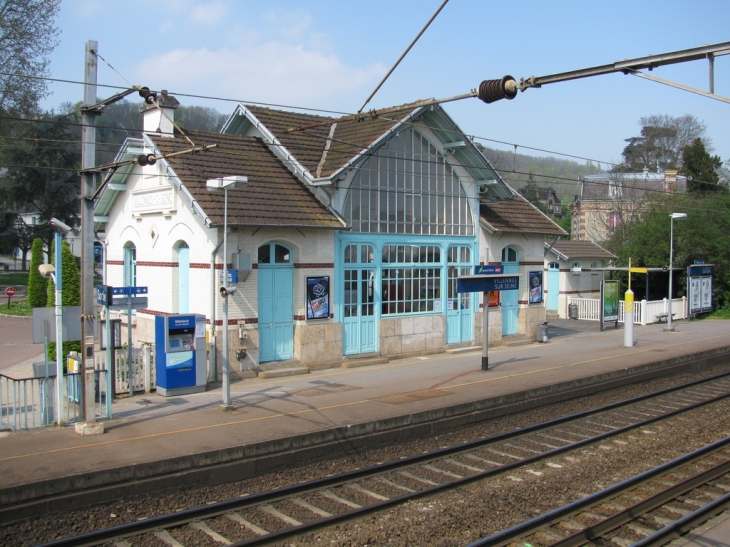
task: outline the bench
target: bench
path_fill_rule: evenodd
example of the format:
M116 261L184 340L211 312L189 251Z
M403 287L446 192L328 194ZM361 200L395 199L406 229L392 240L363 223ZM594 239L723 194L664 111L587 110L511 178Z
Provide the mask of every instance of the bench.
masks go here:
M666 322L668 322L668 313L660 313L655 315L656 318L659 323ZM677 313L672 313L672 320L676 314Z

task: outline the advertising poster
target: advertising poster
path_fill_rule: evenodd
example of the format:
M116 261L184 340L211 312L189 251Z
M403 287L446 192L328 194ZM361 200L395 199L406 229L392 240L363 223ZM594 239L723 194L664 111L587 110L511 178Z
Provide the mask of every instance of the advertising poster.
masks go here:
M499 291L489 291L488 294L488 306L491 307L496 307L500 306L500 295Z
M690 277L689 284L689 305L690 309L688 313L693 314L702 312L701 299L701 292L700 277Z
M619 311L619 281L610 281L602 281L602 321L607 322L618 321Z
M329 303L330 291L329 276L323 277L307 277L307 319L320 319L329 317Z
M543 294L542 271L537 271L535 272L529 272L529 304L542 303L543 299Z
M701 287L702 311L704 312L712 310L712 277L701 277Z

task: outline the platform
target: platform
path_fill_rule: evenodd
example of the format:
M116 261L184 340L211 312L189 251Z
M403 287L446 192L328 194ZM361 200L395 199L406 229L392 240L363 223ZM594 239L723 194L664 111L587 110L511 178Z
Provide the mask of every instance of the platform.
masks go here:
M282 466L443 430L541 404L558 401L570 394L586 394L659 375L730 362L730 321L675 322L675 331L666 333L660 325L636 326L634 347L623 347L623 330L609 326L600 333L597 323L571 320L550 321L548 343L489 349L489 370L481 371L481 349L408 358L366 366L312 371L308 374L268 379L247 379L231 384L232 413L219 411L222 396L220 386L202 393L166 398L153 393L119 399L113 406L114 419L106 423L104 435L81 437L70 427L0 433L0 520L12 518L7 507L21 508L26 501L96 486L109 487L104 497L133 492L132 479L146 478L148 484L158 481L158 488L213 484L244 478Z

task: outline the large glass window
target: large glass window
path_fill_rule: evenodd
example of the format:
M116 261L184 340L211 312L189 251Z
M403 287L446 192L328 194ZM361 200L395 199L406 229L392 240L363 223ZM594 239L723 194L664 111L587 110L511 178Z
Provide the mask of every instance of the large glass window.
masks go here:
M456 173L443 155L417 130L408 130L392 139L360 167L346 198L343 214L351 224L354 232L404 234L443 235L473 235L474 229L466 194Z
M441 276L442 268L432 266L441 263L441 249L437 246L424 245L420 246L406 245L384 245L382 251L382 315L440 311L441 285ZM391 265L400 267L387 267Z

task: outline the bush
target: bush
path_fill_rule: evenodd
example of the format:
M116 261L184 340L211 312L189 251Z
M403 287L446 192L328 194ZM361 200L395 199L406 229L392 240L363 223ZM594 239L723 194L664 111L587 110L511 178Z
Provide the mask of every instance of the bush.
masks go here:
M49 280L41 275L37 267L43 263L43 243L40 238L36 238L33 242L31 252L31 258L27 289L28 303L31 308L40 307L45 307L48 299L48 284Z
M63 241L62 246L61 268L62 276L62 306L78 306L81 302L81 287L80 272L76 258L71 252L67 243ZM73 351L81 353L81 341L76 341L68 342L64 341L62 352L63 360L65 364L68 353ZM48 290L47 306L52 308L55 304L55 291ZM55 251L52 244L49 254L51 263L55 265ZM49 354L55 358L56 351L55 344L49 344Z

